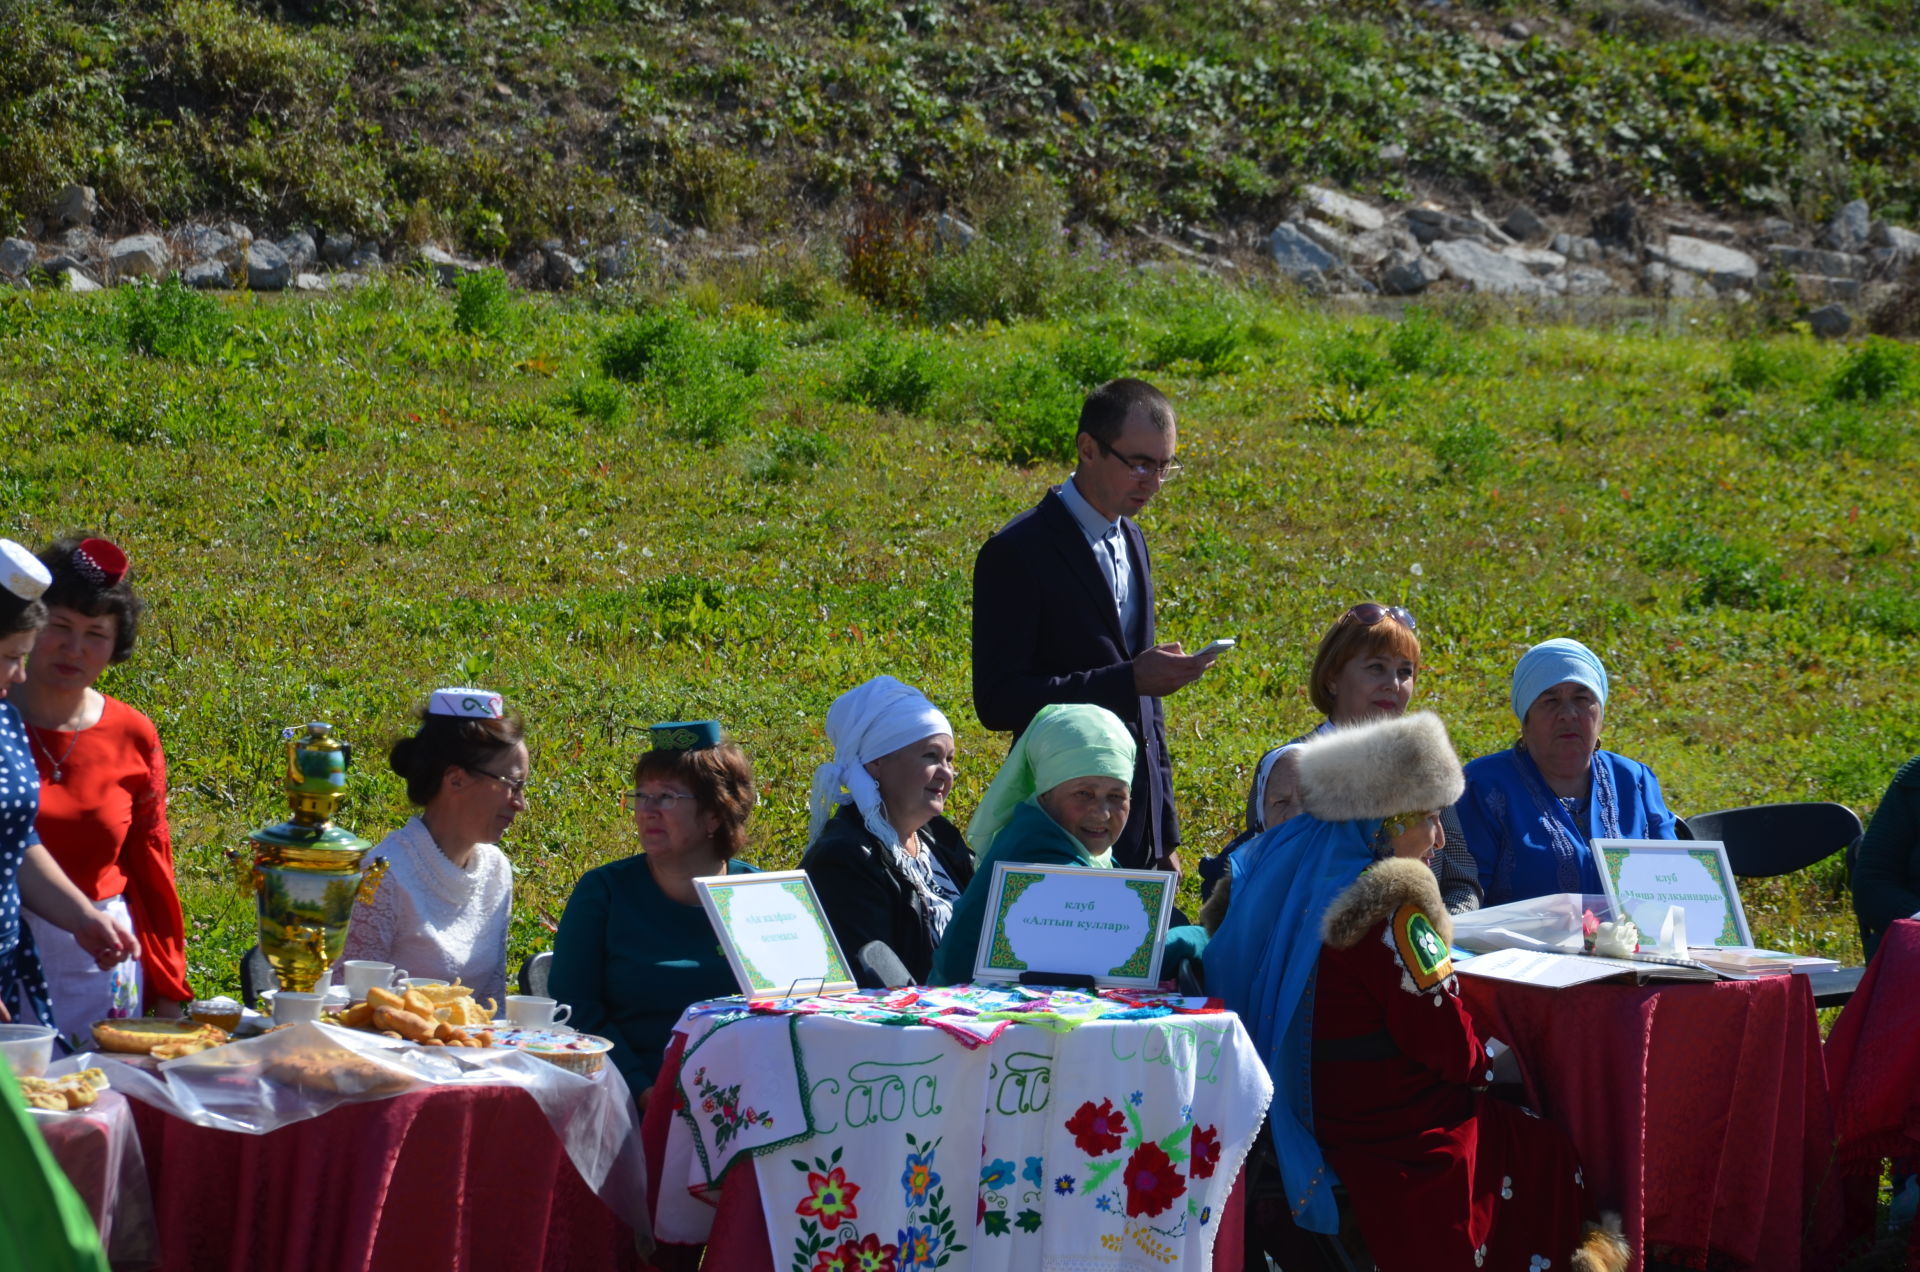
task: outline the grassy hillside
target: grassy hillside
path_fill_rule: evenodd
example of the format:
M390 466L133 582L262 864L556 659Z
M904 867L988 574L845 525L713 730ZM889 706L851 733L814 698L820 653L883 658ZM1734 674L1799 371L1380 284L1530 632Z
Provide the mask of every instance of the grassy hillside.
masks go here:
M400 789L378 758L427 689L451 681L495 687L530 720L532 805L507 846L519 872L515 957L537 947L581 870L633 847L615 798L649 721L719 715L752 754L765 788L750 855L765 865L797 860L826 704L867 675L894 671L928 690L960 727L959 815L972 810L1004 747L972 720L968 691L969 568L978 543L1055 479L1081 384L1128 370L1162 381L1181 408L1182 475L1148 511L1164 636L1192 643L1233 634L1241 647L1168 707L1179 799L1195 856L1229 837L1259 751L1312 722L1301 680L1322 627L1356 599L1405 602L1418 614L1427 657L1416 701L1441 711L1467 757L1510 742L1505 676L1520 649L1551 634L1575 634L1602 652L1614 676L1608 742L1653 764L1680 813L1774 799L1834 798L1868 811L1897 764L1920 747L1910 672L1920 640L1913 527L1920 522L1915 355L1885 341L1841 349L1795 335L1743 339L1675 310L1600 330L1460 306L1388 319L1297 308L1286 298L1149 274L1079 266L1073 316L1050 322L903 330L797 261L696 280L670 300L605 293L566 302L517 299L484 274L451 296L398 279L335 299L278 301L133 287L91 298L15 292L0 304L0 527L29 542L87 526L127 543L156 610L140 649L104 686L154 715L167 745L196 983L228 985L252 927L222 854L279 814L275 729L306 718L331 718L364 757L345 823L376 837L406 815ZM1762 940L1858 956L1837 862L1747 894Z
M301 222L393 240L439 241L494 255L548 238L599 245L646 232L653 214L712 229L782 230L870 190L883 201L966 209L981 181L1015 170L1043 173L1081 218L1109 232L1176 222L1266 221L1304 178L1400 197L1435 185L1562 207L1627 194L1818 219L1840 200L1863 196L1897 222L1920 215L1920 19L1908 0L1482 0L1444 5L1384 0L1085 0L1038 5L986 0L839 0L801 7L758 0L326 0L278 5L227 0L0 0L0 232L31 224L69 180L95 185L117 227L231 213L276 230Z

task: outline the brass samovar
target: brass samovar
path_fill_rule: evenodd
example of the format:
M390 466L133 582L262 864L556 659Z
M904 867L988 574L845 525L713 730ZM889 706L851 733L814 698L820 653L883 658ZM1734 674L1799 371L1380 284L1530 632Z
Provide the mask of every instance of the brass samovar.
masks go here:
M331 822L343 795L352 750L333 737L330 724L317 722L285 729L286 771L284 780L293 815L290 820L262 828L249 835L253 856L243 884L256 897L260 948L273 968L280 990L313 993L342 953L354 902L371 899L386 868L386 858L368 859L372 844Z

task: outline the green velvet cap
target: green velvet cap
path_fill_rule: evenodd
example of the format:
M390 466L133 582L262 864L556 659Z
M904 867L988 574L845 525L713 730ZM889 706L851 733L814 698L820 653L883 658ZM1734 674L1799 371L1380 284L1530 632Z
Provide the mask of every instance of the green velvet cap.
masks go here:
M657 750L691 751L712 748L720 745L722 738L721 724L715 720L661 723L649 727L650 745Z

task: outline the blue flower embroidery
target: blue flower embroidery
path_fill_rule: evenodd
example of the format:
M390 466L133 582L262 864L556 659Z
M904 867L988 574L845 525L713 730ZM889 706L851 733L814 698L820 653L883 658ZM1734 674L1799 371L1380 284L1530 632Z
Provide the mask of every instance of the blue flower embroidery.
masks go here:
M1136 1090L1127 1097L1129 1103L1137 1108L1143 1103L1144 1095L1142 1091Z
M1056 1193L1063 1196L1072 1194L1076 1185L1075 1177L1069 1175L1063 1175L1054 1181L1054 1189Z
M897 1232L898 1256L898 1266L902 1269L929 1268L935 1266L935 1256L940 1246L940 1238L934 1226L928 1225L919 1227L910 1226Z
M1103 1193L1096 1198L1095 1203L1097 1209L1106 1212L1111 1212L1112 1208L1112 1194Z
M1022 1178L1030 1182L1037 1189L1045 1187L1042 1158L1038 1156L1027 1156L1021 1174Z
M935 1149L929 1148L923 1152L911 1153L907 1156L905 1169L901 1178L901 1184L904 1191L906 1207L913 1208L925 1205L929 1190L939 1185L941 1176L932 1170Z
M1016 1177L1013 1162L1003 1159L995 1159L981 1170L981 1183L983 1187L991 1189L1005 1188L1013 1183Z

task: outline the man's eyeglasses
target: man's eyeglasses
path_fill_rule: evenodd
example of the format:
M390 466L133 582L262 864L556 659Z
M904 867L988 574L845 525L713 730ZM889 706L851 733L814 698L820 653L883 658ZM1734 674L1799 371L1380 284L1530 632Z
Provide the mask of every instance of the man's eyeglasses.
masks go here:
M690 793L668 792L653 794L636 790L627 790L621 794L622 809L628 812L655 810L670 812L682 801L697 803L698 797Z
M461 765L472 775L489 778L501 783L511 796L524 798L528 783L528 779L514 779L482 769Z
M1182 471L1182 465L1174 461L1158 462L1147 456L1122 456L1107 443L1095 437L1096 444L1103 453L1117 460L1127 467L1136 478L1141 480L1153 475L1163 482L1171 480Z
M1409 630L1417 630L1417 624L1412 614L1402 606L1385 606L1372 602L1356 604L1343 615L1343 621L1350 618L1363 626L1372 627L1388 617L1394 619Z

